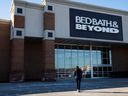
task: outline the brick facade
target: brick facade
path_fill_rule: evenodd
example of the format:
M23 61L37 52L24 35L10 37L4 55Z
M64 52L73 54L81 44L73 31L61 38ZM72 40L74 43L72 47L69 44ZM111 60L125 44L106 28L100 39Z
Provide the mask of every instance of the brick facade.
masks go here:
M42 78L43 81L52 81L56 79L55 64L55 58L54 54L55 55L54 51L55 45L55 40L49 38L45 38L43 41L42 45L43 47L42 46L43 50L43 60L44 70L44 74ZM43 23L44 27L44 30L48 30L55 31L55 17L54 13L49 12L45 12L44 15L44 25Z
M55 30L55 17L54 13L45 12L44 15L44 25L43 23L44 27L44 30Z
M15 15L14 18L14 27L17 28L24 28L25 26L25 16L23 16Z
M118 46L119 45L115 45L113 46L112 47L112 59L113 73L113 77L128 77L128 52L127 49L128 51L128 46L124 45Z
M42 55L42 38L25 38L24 53L24 60L25 68L24 66L25 70L24 72L25 74L25 81L41 81L42 79L44 67L45 66L41 63L43 62Z
M43 62L45 66L43 67L45 67L44 70L44 77L41 79L48 81L55 80L55 73L56 75L55 70L55 60L54 51L54 47L55 41L53 40L44 40L43 43Z
M17 82L25 80L24 79L24 39L14 39L12 40L11 41L11 58L10 56L11 61L10 64L11 62L10 71L10 82L12 82L19 81Z
M9 79L8 75L9 77L9 71L10 67L9 69L10 64L9 60L10 62L10 56L9 58L10 54L10 32L9 34L10 28L10 22L0 21L0 82L7 82Z

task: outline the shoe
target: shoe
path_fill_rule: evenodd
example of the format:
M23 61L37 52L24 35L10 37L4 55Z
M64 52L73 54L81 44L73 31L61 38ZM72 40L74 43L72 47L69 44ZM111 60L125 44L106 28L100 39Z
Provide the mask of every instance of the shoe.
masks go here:
M81 91L77 89L78 94L79 92Z

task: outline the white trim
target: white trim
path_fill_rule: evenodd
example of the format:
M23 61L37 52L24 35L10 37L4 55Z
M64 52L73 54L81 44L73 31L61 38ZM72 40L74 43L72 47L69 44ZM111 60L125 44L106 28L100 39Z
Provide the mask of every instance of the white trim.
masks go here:
M54 5L52 4L48 4L44 7L44 11L47 12L54 13L55 11ZM48 6L52 6L52 10L48 10Z
M84 8L89 7L88 9L92 8L90 9L94 8L92 9L98 9L106 11L106 10L109 11L120 14L125 15L123 14L127 15L128 13L128 11L124 10L123 10L112 8L105 7L96 5L90 4L79 2L74 1L70 0L46 0L46 4L49 3L53 3L57 4L70 6L73 7L81 8L84 9L82 8L86 9Z
M11 38L24 38L24 29L22 28L14 28L14 30L12 34L14 36ZM17 36L16 33L17 31L21 31L22 32L22 36Z
M6 24L10 23L10 20L6 19L0 19L0 23Z
M15 15L25 16L25 8L20 6L15 6ZM17 13L17 9L20 8L22 9L22 13Z
M44 30L44 41L46 39L51 40L55 40L55 31L51 30ZM48 37L48 34L49 32L52 33L53 36L52 37Z

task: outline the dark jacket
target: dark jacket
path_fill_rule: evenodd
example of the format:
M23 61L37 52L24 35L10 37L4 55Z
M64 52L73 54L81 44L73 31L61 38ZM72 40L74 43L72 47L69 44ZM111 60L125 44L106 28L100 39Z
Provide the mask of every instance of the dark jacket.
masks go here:
M81 69L77 69L74 73L74 77L80 79L82 78L82 70Z

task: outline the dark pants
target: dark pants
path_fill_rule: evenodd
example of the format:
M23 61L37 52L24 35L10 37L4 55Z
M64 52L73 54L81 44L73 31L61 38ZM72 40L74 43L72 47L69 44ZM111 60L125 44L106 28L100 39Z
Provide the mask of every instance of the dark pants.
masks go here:
M81 78L76 78L77 88L79 90L80 90Z

